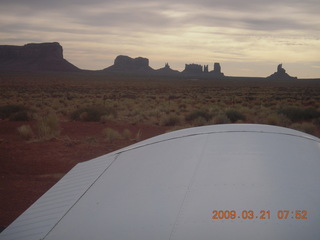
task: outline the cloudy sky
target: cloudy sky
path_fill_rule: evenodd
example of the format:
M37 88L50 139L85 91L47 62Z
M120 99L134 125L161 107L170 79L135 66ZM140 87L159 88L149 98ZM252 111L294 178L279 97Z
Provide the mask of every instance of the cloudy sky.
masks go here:
M236 76L267 76L276 71L277 66L280 62L290 75L300 77L320 77L320 0L314 0L157 0L151 1L143 0L7 0L0 0L0 45L22 45L32 42L58 42L64 47L64 57L77 66L84 69L102 69L111 65L117 55L140 56L149 58L151 68L162 68L167 61L173 69L183 71L185 63L209 64L209 70L213 69L213 62L220 62L225 75Z

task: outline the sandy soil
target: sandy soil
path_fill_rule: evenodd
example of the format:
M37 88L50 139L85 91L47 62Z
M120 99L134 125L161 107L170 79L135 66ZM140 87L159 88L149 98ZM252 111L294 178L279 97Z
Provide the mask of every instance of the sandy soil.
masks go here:
M28 142L20 138L17 132L17 128L24 124L32 124L29 122L13 122L0 120L0 208L0 227L6 227L12 222L34 202L41 196L72 168L79 162L89 160L129 145L133 144L136 140L117 140L111 143L107 141L103 134L103 129L110 127L121 132L126 128L130 130L134 137L140 130L141 134L140 140L146 139L166 132L167 128L163 127L139 125L129 125L125 123L116 123L108 122L104 124L95 122L61 122L61 134L59 138L54 139L47 141L36 141Z

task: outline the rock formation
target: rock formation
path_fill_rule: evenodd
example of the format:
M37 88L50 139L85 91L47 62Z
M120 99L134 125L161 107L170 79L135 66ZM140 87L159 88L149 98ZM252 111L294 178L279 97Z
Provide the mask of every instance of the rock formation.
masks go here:
M224 77L224 75L221 71L221 68L220 63L214 63L214 67L213 71L209 72L216 77Z
M277 72L276 72L266 78L271 79L285 80L292 79L297 79L297 77L292 77L286 73L286 71L282 66L282 64L279 64L277 68Z
M157 70L156 71L157 74L165 76L174 76L180 73L179 71L171 69L168 63L166 63L164 67Z
M280 74L282 74L286 73L285 69L283 67L282 69L282 64L279 64L277 68L277 72Z
M210 72L209 73L208 67L209 69L208 65L204 65L204 66L197 64L186 64L185 67L184 71L182 73L190 75L205 77L216 77L214 78L224 77L224 75L221 71L221 67L219 63L214 63L214 70Z
M62 47L59 43L55 42L53 43L35 43L27 44L23 46L0 45L0 71L78 71L79 69L73 65L63 58L63 51Z
M63 58L63 50L61 45L55 41L51 43L32 43L22 46L0 45L0 72L12 71L81 71L81 70ZM113 65L102 70L107 73L113 73L136 74L141 75L145 74L149 76L151 75L174 76L182 76L191 77L189 76L208 78L213 77L215 78L225 76L221 72L221 67L219 63L214 63L214 70L210 72L208 65L190 64L186 64L184 71L180 72L176 70L171 69L167 62L164 67L157 70L152 69L149 65L149 59L141 57L133 58L124 55L120 55L115 58ZM278 69L278 73L282 71Z
M203 73L203 69L202 65L194 64L185 64L185 70L184 68L183 73L192 74L199 74Z
M217 74L221 74L221 68L220 63L214 63L214 68L213 72Z
M105 71L120 72L125 72L123 73L130 72L134 72L145 73L154 71L149 65L149 59L140 57L136 58L131 58L127 56L119 55L121 56L117 56L115 60L113 65L103 70Z

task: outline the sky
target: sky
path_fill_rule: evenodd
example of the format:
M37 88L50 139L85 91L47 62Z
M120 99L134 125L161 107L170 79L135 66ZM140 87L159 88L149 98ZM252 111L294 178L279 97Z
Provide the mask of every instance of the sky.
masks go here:
M278 64L282 63L288 74L302 78L320 78L320 0L314 0L157 0L151 1L143 0L11 0L0 0L0 45L23 45L27 43L54 42L59 42L63 47L65 59L82 69L99 70L111 66L118 55L126 55L132 57L145 57L149 59L150 66L155 69L162 68L167 61L173 69L182 71L186 64L194 63L204 65L209 65L209 71L213 69L214 62L219 62L225 75L230 76L252 76L263 77L268 76L275 72Z

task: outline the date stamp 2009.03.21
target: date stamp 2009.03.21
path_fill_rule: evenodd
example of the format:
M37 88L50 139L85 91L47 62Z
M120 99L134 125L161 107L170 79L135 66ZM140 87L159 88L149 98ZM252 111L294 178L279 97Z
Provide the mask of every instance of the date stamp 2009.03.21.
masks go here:
M212 219L216 220L235 219L255 220L276 219L280 219L284 220L289 219L297 219L304 220L308 219L308 212L305 210L280 210L276 211L264 210L252 211L254 210L243 210L239 211L233 210L215 210L213 211L212 212Z

